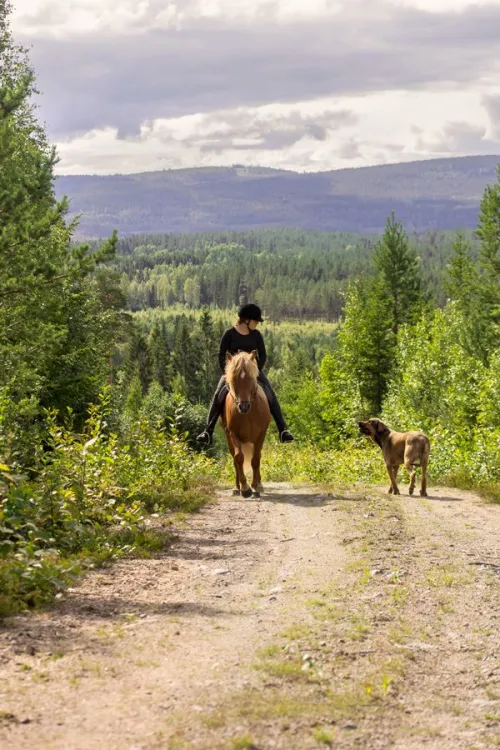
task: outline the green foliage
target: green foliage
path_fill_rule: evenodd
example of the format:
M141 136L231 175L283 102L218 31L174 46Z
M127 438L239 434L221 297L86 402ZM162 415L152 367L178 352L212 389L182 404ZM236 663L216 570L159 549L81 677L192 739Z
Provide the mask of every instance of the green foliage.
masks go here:
M262 457L262 471L265 485L266 481L284 481L340 485L346 486L357 482L385 484L387 480L387 473L378 449L374 446L367 446L365 441L359 439L346 441L340 449L321 449L314 443L293 443L285 448L281 445L273 443L266 444ZM234 474L231 460L226 461L226 476L231 480Z
M401 223L395 220L394 213L388 219L383 237L376 246L373 258L375 271L380 275L381 283L380 295L386 297L391 301L390 317L394 334L396 334L403 323L412 321L421 306L423 297L422 284L419 265L419 259L414 249L410 247L408 237Z
M354 379L359 389L363 410L370 414L376 414L380 412L391 369L394 349L393 318L391 312L391 302L385 292L384 285L380 280L359 281L351 286L346 294L345 313L345 320L339 331L339 352L343 370Z
M379 272L387 278L391 293L400 294L396 306L398 314L404 321L409 311L401 307L404 301L410 301L410 310L418 298L419 282L440 305L445 303L443 279L452 251L452 238L450 234L432 232L409 239L399 223L390 220L386 233L382 239L339 232L308 232L292 230L269 230L188 235L135 236L120 240L115 265L121 274L123 289L128 297L130 308L135 311L154 307L166 310L175 304L183 306L185 311L206 307L236 310L243 290L246 299L253 299L264 308L266 321L279 321L285 318L338 320L342 316L343 296L348 285L361 275L372 271L372 254L381 255ZM472 250L476 251L478 239L470 237Z
M93 274L98 264L113 257L116 245L116 236L91 253L89 245L72 246L70 240L76 224L66 224L67 202L55 200L53 188L54 168L57 158L36 118L31 100L35 90L34 75L27 60L25 51L13 42L8 24L9 3L2 3L0 14L0 47L2 59L0 70L0 342L0 388L9 392L12 426L10 438L11 450L28 461L31 457L26 435L35 430L34 417L39 417L41 407L71 408L83 418L87 405L97 397L107 370L119 321L118 310L124 299L116 293L117 276L107 273Z
M486 188L481 202L478 223L477 235L480 239L479 263L481 278L479 293L480 301L484 309L484 313L490 324L487 330L487 339L490 353L495 351L500 345L500 167L497 167L497 181Z
M325 425L325 433L322 439L323 444L337 448L355 434L356 428L355 420L362 412L362 400L359 385L340 359L330 354L326 354L321 363L320 370L320 400L322 408L322 415Z
M101 407L91 407L83 432L74 432L71 416L63 427L53 412L46 412L44 425L45 439L37 447L35 464L31 471L33 478L12 472L6 464L0 465L0 579L3 583L0 609L6 610L38 605L48 600L77 574L82 560L100 562L153 545L158 535L148 536L148 513L170 510L194 510L210 497L215 472L213 463L204 456L191 453L185 442L175 430L166 431L142 418L133 423L122 440L107 430L106 417L109 402L105 398Z

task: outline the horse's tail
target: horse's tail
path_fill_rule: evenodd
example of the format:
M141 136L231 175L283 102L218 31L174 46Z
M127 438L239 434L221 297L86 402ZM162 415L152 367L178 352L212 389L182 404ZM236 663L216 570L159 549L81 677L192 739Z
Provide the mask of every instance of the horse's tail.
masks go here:
M243 444L242 449L243 447L244 463L244 472L246 473L250 470L251 466L251 461L253 457L254 453L254 444L249 442Z

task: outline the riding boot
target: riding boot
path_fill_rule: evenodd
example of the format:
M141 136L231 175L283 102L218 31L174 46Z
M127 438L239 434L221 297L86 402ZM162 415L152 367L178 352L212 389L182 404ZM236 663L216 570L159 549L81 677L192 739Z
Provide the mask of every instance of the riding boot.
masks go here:
M218 420L221 414L222 408L219 389L218 388L211 403L205 430L195 439L199 442L207 445L211 445L213 441L213 433Z
M275 393L271 390L272 397L269 399L270 410L277 426L280 437L280 442L284 443L291 442L295 439L288 429L279 403Z

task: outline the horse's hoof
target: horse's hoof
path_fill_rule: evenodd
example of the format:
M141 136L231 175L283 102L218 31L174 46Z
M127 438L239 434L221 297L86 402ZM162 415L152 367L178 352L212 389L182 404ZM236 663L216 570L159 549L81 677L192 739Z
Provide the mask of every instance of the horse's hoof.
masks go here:
M414 491L413 487L412 489L411 487L409 490L409 495L412 496Z
M234 496L240 496L240 490L236 489L233 489L232 494Z
M255 498L259 498L261 497L261 493L258 491L254 491L253 493L253 497Z
M246 489L248 490L242 490L241 494L244 498L248 498L252 496L252 492L251 488Z

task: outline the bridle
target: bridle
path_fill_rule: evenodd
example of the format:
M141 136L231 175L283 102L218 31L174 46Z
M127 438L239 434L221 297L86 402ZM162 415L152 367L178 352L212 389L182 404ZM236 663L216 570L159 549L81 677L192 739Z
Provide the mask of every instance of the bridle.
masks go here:
M229 386L229 391L237 408L239 412L243 414L247 414L250 410L257 396L258 390L258 382L256 382L255 387L250 395L249 399L244 401L239 397L236 394L233 389ZM248 409L245 411L241 411L239 407L243 404L248 404Z
M236 406L240 412L245 414L249 412L257 396L258 388L258 383L250 395L250 399L243 401L235 394L231 388L229 390L230 393ZM248 404L249 404L247 411L242 412L239 408L241 404Z

